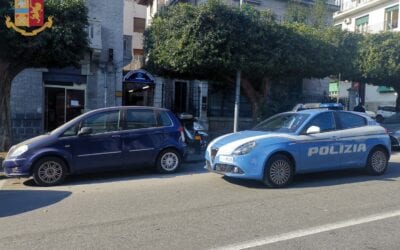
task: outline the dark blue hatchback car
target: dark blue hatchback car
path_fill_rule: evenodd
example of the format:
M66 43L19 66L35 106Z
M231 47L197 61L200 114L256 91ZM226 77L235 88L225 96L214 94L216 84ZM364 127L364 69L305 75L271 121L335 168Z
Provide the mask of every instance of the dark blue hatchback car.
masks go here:
M145 166L155 166L162 173L172 173L176 171L185 155L186 147L184 140L183 130L178 120L172 112L166 109L150 107L134 106L126 106L124 107L112 107L95 110L81 115L56 129L48 134L39 136L23 142L12 147L3 163L5 174L10 177L33 176L34 180L38 185L47 186L60 184L68 174L73 174L129 168L137 168Z

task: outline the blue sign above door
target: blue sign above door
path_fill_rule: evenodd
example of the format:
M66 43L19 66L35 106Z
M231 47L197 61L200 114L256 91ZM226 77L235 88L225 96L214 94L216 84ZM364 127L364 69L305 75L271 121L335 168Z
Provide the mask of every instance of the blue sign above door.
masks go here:
M135 71L130 71L124 75L123 82L139 83L148 84L154 84L154 77L146 71L144 70L133 70Z

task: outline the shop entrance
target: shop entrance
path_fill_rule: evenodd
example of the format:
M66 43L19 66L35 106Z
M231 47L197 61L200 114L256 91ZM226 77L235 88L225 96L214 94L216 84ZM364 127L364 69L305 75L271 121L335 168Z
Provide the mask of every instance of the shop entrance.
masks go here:
M50 131L81 114L84 112L85 98L85 91L80 89L71 89L60 87L45 87L45 130Z
M136 70L130 71L125 73L123 80L123 85L122 104L128 106L150 106L154 105L154 79L147 71L143 70Z
M123 105L130 106L153 106L154 88L152 85L146 85L139 83L126 83L124 84Z

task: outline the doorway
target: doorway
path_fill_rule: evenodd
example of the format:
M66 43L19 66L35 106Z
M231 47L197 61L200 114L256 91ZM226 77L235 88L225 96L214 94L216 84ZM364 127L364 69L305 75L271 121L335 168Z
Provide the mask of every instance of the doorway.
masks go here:
M148 84L129 82L125 82L123 88L123 105L126 106L153 106L154 88L153 84Z
M45 87L45 130L50 131L62 125L66 122L76 117L84 112L85 100L85 91L83 90L62 88L58 87Z
M182 113L187 111L187 83L185 82L175 82L174 108L174 112L177 113Z

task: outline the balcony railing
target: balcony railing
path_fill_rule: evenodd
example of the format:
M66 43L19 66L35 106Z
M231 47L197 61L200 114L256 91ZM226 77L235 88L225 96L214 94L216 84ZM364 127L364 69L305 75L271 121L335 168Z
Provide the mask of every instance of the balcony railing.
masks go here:
M340 6L340 11L346 11L363 6L371 2L375 1L377 0L342 0L342 2Z

